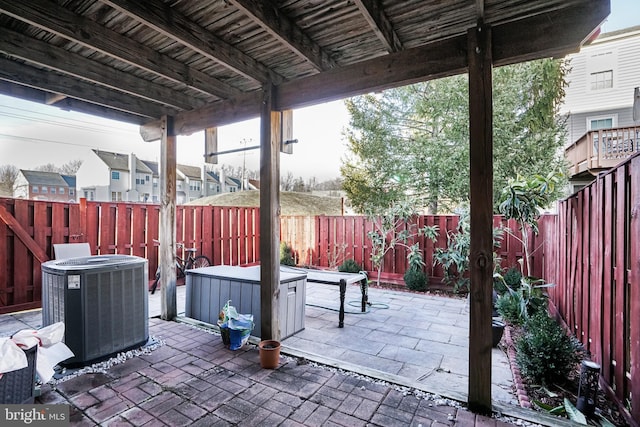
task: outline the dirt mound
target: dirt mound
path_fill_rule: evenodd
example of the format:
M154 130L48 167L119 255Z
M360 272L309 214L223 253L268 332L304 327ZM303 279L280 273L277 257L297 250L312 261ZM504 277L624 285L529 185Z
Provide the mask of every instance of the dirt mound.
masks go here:
M342 215L342 200L338 197L330 197L313 195L309 193L293 192L280 192L281 215L307 215L311 216L320 215ZM245 191L226 193L201 198L187 203L191 205L231 206L238 207L259 207L259 191L255 190Z

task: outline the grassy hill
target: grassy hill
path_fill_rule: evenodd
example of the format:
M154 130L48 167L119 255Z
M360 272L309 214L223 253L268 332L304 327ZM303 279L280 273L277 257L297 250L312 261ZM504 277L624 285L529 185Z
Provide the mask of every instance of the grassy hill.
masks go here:
M281 215L341 215L342 203L341 198L335 197L316 196L309 193L291 192L280 192ZM238 207L259 207L259 191L252 190L229 193L225 193L213 196L204 197L187 203L191 205L231 206Z

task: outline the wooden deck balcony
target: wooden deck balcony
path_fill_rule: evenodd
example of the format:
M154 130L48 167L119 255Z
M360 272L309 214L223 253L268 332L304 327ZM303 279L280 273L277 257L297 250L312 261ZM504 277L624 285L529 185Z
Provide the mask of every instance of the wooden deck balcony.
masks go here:
M640 126L593 130L588 132L570 146L565 149L565 157L569 163L570 170L569 174L570 178L589 175L596 175L600 172L611 168L640 151Z

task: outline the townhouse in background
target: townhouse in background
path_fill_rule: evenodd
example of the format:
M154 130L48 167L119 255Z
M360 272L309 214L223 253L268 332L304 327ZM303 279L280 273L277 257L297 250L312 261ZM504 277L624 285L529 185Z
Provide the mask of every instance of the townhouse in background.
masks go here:
M158 162L138 159L135 154L125 154L92 149L91 152L84 160L76 175L76 180L80 195L88 200L103 201L119 201L153 203L160 203L160 172ZM240 191L242 187L241 181L231 177L225 177L210 170L196 166L178 164L176 168L176 175L177 203L182 204L203 197L226 192Z
M48 172L25 170L21 169L17 177L14 187L13 197L17 198L69 202L76 202L75 178L68 175L62 175L56 172Z
M568 83L564 104L561 108L561 113L567 116L567 142L565 146L565 156L569 163L571 192L577 191L594 180L598 173L608 170L639 151L640 133L640 80L640 25L626 29L601 34L589 44L582 47L579 53L568 56L570 71L567 76ZM634 101L636 112L636 116L634 121Z

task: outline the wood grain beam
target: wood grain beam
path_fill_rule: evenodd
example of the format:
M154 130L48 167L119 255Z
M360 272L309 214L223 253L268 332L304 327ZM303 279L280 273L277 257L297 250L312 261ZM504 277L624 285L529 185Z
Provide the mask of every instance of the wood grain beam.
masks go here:
M311 76L283 83L276 87L277 93L275 109L279 111L304 107L404 85L467 72L467 35L460 36L433 42L418 48L409 49L358 63L334 69ZM609 3L605 0L598 0L589 8L573 6L547 14L531 17L512 23L492 27L493 65L503 65L552 56L561 56L576 51L579 47L609 14ZM179 132L188 134L210 127L228 124L230 119L240 121L258 117L259 111L255 95L246 94L192 111L181 112L176 116ZM141 132L146 140L160 139L159 122L155 121L145 125ZM414 58L423 58L420 62Z
M201 106L205 103L200 100L195 100L181 92L156 84L110 67L42 41L21 34L7 29L3 29L3 36L0 40L0 52L61 73L76 77L82 81L90 82L144 99L180 109L187 110ZM28 44L29 48L25 48Z
M59 108L66 111L81 111L85 113L109 119L138 125L142 125L150 120L142 116L124 112L110 108L67 97L62 100L58 101L50 106ZM45 104L50 92L14 83L8 81L0 80L0 93L12 97Z
M96 85L80 81L71 77L52 72L39 69L4 58L0 58L0 80L14 83L49 92L54 92L91 103L132 114L154 119L161 116L164 111L178 111L162 107L157 104L127 95Z
M159 252L160 281L161 285L161 319L166 320L174 320L177 316L177 301L176 248L176 204L177 190L176 186L177 154L177 139L173 124L173 117L165 115L162 119L163 125L163 135L161 140L160 155L160 187L161 191L159 225L159 239L160 243Z
M281 77L256 60L224 41L173 9L169 5L157 0L148 0L141 2L134 0L102 0L102 2L188 47L208 58L221 63L235 72L253 80L263 83L272 79L277 82L283 81Z
M330 55L324 50L300 28L278 9L274 3L268 0L228 0L235 6L271 35L285 45L299 56L308 61L318 70L326 70L337 66Z
M12 17L102 53L106 55L172 81L183 84L200 92L222 98L226 98L241 93L241 91L206 74L158 52L127 37L108 29L85 17L77 15L49 0L31 0L27 2L18 2L10 0L0 0L0 11Z
M389 52L398 52L402 50L403 46L392 24L389 20L384 10L383 6L379 0L354 0L354 2L358 7L366 20L376 35L384 45L386 50Z
M468 30L469 95L470 175L470 246L469 261L470 281L469 360L468 406L472 411L487 414L491 414L492 303L493 276L493 161L492 82L491 31L488 26L479 25Z

